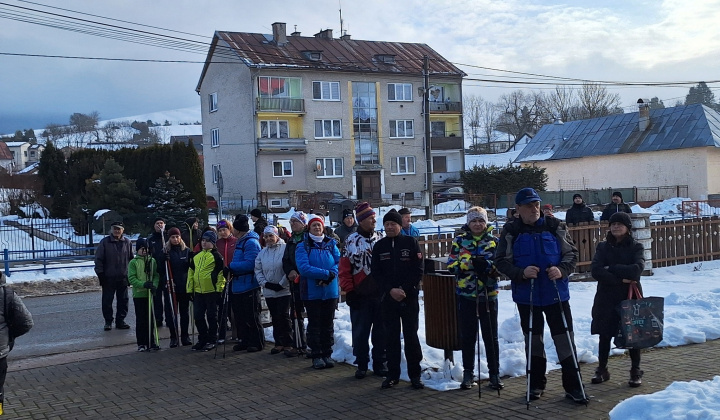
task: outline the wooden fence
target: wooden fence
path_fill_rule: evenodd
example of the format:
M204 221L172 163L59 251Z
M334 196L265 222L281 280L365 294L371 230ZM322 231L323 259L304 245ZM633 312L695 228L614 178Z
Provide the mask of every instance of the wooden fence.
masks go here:
M652 267L662 267L720 259L720 216L709 217L651 223L649 227L652 240L651 247ZM578 249L579 257L575 273L589 275L591 263L598 243L605 240L609 227L607 222L592 222L568 228L569 233ZM439 261L448 256L454 236L453 234L428 235L420 244L426 257ZM495 231L496 237L500 231Z

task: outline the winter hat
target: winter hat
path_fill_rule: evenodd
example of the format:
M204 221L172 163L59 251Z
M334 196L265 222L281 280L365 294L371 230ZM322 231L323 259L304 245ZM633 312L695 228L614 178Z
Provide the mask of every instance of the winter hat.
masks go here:
M357 204L355 208L356 218L359 223L367 218L376 214L368 202L362 202Z
M233 223L233 228L240 232L246 232L250 230L249 225L249 220L247 216L240 214L241 215L237 215Z
M488 221L487 211L484 208L476 206L469 209L467 215L467 223L469 223L474 220L480 218L478 219L482 219L486 224Z
M307 225L308 219L307 221L307 216L304 212L300 211L299 211L292 214L291 219L294 219L301 222L303 225Z
M192 227L195 223L199 223L199 219L196 217L190 217L185 220L185 224L189 226L188 227L192 228Z
M522 205L527 204L533 202L540 202L542 201L535 189L527 187L529 188L524 188L518 191L516 195L515 201L517 205Z
M216 224L216 229L228 229L230 230L232 226L230 224L228 221L223 219L223 220L218 221L217 226Z
M320 222L324 230L325 226L325 222L323 217L319 215L312 215L308 221L307 225L308 227L314 222Z
M630 216L627 213L623 212L616 212L611 216L609 220L609 224L615 223L617 222L621 223L626 226L628 230L632 230L632 224Z
M174 236L175 235L180 236L181 234L180 230L176 227L174 227L168 230L168 237Z
M147 239L141 237L137 239L136 244L136 252L140 252L138 251L143 248L148 249L148 246Z
M267 225L263 231L263 235L272 234L276 236L279 236L277 227L276 227L272 225Z
M163 221L161 222L166 223L166 220L162 217L156 217L153 222L153 224L157 223L159 221Z
M552 208L553 208L551 204L546 204L541 207L544 209L552 210Z
M407 208L402 208L397 212L401 215L407 215L411 214L411 211Z
M260 218L262 217L262 213L259 209L255 208L250 213L250 215L256 217L256 218Z
M112 222L111 227L116 227L123 228L124 230L124 225L122 221L114 221L116 222Z
M622 193L620 191L616 191L612 193L612 196L617 196L621 198L622 201L623 198Z
M344 209L342 213L342 218L343 220L348 217L354 217L354 215L353 210L349 209Z
M393 209L392 209L388 212L387 212L383 218L383 224L384 224L389 221L395 222L396 223L401 226L402 226L402 217L398 212L397 210Z
M573 201L576 197L577 198L583 199L582 195L577 193L573 195Z
M214 247L217 241L217 234L210 230L206 232L202 235L202 239L211 242Z

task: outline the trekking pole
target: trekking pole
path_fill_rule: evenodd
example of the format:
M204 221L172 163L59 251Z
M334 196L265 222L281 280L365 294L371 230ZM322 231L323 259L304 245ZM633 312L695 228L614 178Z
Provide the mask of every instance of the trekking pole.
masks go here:
M477 340L477 357L478 379L478 399L481 399L482 391L482 387L480 383L480 366L481 362L480 353L480 341L481 339L480 328L477 324L479 319L479 308L480 294L476 289L476 317L474 321L478 327L476 336Z
M189 307L190 313L190 321L192 329L191 340L190 340L192 345L196 344L195 343L195 327L194 308L194 304L195 294L193 291L193 299L190 303Z
M527 340L526 361L527 366L526 381L526 407L529 411L530 403L531 371L532 349L532 337L533 315L534 310L533 305L534 278L530 278L530 311L529 315L528 336Z
M178 321L178 306L177 299L175 291L174 280L172 272L171 265L169 259L169 252L166 261L166 265L168 289L171 299L171 303L173 314L173 319L175 336L178 341L180 339Z
M147 289L148 295L148 347L147 351L151 350L148 348L151 346L152 340L152 320L153 316L152 307L152 294L151 289Z
M497 338L493 326L492 314L490 309L489 300L489 296L486 282L484 284L484 290L486 299L485 302L486 312L488 317L491 336L492 341L490 353L490 358L491 356L494 364L497 360L498 366L498 389L497 387L498 396L500 396L499 377L499 354L495 355L495 343L497 343Z
M296 293L292 283L290 286L292 305L292 309L294 317L294 327L295 343L298 357L300 354L300 350L302 346L302 340L300 328L299 323L299 315L297 310Z
M560 308L561 316L565 330L566 336L571 353L572 358L576 372L580 387L586 406L588 405L588 399L584 389L583 383L580 370L579 365L577 358L575 347L570 335L567 321L562 301L561 301L559 289L556 280L552 280L558 297L558 301Z
M225 336L227 332L227 324L228 288L228 284L226 281L224 288L221 299L222 305L220 320L218 324L218 328L222 328L225 330L223 336ZM226 338L217 341L222 341L223 347L223 359L225 358L225 354ZM217 345L215 348L214 360L217 356Z

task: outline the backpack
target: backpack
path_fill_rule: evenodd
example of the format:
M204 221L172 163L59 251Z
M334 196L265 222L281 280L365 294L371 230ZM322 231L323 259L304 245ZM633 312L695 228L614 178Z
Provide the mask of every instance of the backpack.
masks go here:
M18 325L15 321L14 316L15 310L14 301L15 291L7 285L2 286L4 293L4 314L5 321L8 327L8 333L9 337L8 341L9 349L12 350L14 346L14 340L25 333L18 329ZM11 298L7 298L9 294Z

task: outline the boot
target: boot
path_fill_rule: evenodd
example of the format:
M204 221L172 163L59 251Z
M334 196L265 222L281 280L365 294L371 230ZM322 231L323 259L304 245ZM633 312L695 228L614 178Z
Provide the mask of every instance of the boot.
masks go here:
M461 389L470 389L473 387L474 383L474 378L473 371L468 370L464 370L466 371L463 371L463 379L460 385Z
M498 374L493 374L489 376L489 381L488 385L491 389L496 390L500 390L504 388L504 384L500 379Z
M596 370L594 375L591 380L591 383L596 384L598 384L609 380L610 379L610 375L608 370L605 366L605 368L598 367Z
M643 377L644 371L643 371L638 368L632 368L630 372L630 379L628 383L630 387L637 387L641 386L642 382L641 378Z

